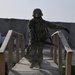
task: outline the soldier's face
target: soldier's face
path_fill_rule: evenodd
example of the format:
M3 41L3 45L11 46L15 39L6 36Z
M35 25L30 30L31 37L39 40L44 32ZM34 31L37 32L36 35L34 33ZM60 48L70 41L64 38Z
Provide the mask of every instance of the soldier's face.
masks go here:
M40 17L39 16L36 12L35 17L36 18Z

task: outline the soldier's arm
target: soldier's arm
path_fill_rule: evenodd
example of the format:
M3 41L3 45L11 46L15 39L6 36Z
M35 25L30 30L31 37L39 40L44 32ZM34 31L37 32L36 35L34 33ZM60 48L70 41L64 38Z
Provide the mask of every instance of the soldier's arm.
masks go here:
M66 28L62 26L59 26L49 22L46 22L48 27L52 29L55 29L62 30L62 29L68 32L69 33L71 32Z
M33 24L33 22L34 21L30 20L28 26L29 24L29 29L31 29Z
M30 20L29 25L30 32L35 34L35 29L34 24L34 20L32 20L34 19Z
M64 27L60 26L57 25L50 22L46 21L46 24L49 28L54 29L64 29Z

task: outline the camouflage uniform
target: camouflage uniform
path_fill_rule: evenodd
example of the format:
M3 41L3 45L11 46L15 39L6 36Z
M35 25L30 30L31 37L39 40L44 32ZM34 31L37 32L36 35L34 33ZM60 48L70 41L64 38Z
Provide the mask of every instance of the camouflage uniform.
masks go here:
M30 55L31 55L31 62L32 64L31 65L32 65L32 67L35 66L33 64L35 64L35 63L37 61L40 67L43 59L43 53L42 52L43 51L43 47L44 47L45 43L44 43L50 37L47 34L48 34L47 28L50 28L50 29L66 29L63 27L62 26L58 26L51 23L49 22L44 20L44 19L42 19L42 17L36 18L35 17L33 19L30 20L30 22L29 22L29 29L30 29L30 33L31 33L31 51L30 51ZM44 41L44 42L43 42Z

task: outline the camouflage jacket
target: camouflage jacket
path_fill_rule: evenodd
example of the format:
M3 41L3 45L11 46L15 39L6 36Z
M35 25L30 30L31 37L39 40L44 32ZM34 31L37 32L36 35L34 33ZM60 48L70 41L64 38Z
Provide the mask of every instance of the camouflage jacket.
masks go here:
M31 40L37 41L41 40L45 40L49 37L47 35L48 33L48 29L46 28L55 29L64 29L64 27L60 26L58 26L49 22L42 19L43 18L37 19L33 19L35 18L31 19L29 23L29 27L31 35Z

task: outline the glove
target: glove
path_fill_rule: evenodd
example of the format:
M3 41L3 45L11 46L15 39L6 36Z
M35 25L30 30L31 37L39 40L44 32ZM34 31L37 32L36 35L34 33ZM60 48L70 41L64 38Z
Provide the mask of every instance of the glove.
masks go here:
M70 31L66 28L63 29L68 33L70 33Z

